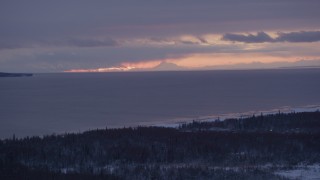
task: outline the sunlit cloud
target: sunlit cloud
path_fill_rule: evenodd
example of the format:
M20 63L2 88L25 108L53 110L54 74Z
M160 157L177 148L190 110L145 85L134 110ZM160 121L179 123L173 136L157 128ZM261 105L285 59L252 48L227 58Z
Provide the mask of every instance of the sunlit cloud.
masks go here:
M162 37L157 37L141 38L137 38L121 40L118 42L121 42L123 46L135 47L138 46L185 46L183 45L192 46L197 46L210 45L210 43L207 39L207 38L202 36L188 35L180 35L182 36Z
M282 51L275 53L269 53L267 52L263 53L253 51L256 49L262 48L263 47L256 48L252 47L247 49L249 50L236 53L200 53L186 54L182 56L170 57L162 59L156 60L145 61L135 62L126 62L122 63L118 66L107 67L103 67L90 69L74 69L64 71L66 72L112 72L135 71L149 71L156 67L163 62L173 63L176 65L185 69L193 70L207 68L213 68L221 66L230 66L240 64L247 64L256 63L267 64L280 62L283 63L294 63L302 60L307 61L320 60L320 55L303 55L299 56L286 51Z
M203 67L208 66L231 65L237 64L240 63L249 63L256 62L267 63L284 61L287 62L294 62L300 60L299 58L295 57L278 57L257 53L240 54L222 53L215 53L211 54L193 54L183 58L179 59L173 59L168 61L173 62L178 65L195 68Z
M191 35L193 34L176 36L166 37L153 37L137 38L121 40L120 39L121 45L130 47L143 46L150 46L159 47L170 46L174 47L191 46L199 47L203 46L207 46L228 45L237 43L238 44L248 44L246 49L252 49L260 45L250 45L250 44L273 43L279 43L283 42L294 43L305 43L316 42L320 41L320 31L315 31L309 30L311 31L266 31L268 32L261 31L259 32L241 33L211 34Z

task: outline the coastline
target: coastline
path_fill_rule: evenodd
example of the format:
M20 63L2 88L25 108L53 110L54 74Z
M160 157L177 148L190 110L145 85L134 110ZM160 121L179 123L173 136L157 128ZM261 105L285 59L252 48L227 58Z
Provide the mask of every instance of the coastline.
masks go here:
M34 75L31 73L10 73L0 72L0 77L30 77Z
M22 138L13 137L0 142L2 162L0 177L11 177L15 174L19 179L26 176L33 177L29 179L49 179L47 178L35 178L40 175L44 177L80 175L78 176L89 175L88 179L104 179L111 176L120 179L132 179L132 177L148 177L147 180L154 176L148 172L156 172L160 179L170 179L167 177L187 177L196 177L200 179L310 179L320 176L319 165L320 160L319 147L319 125L320 111L306 112L258 116L240 119L231 119L217 122L191 123L178 128L147 127L108 129L100 129L92 130L81 133L68 133L57 135L38 136ZM308 107L308 111L316 110L317 106Z
M320 111L320 104L312 104L314 105L297 106L293 107L289 106L285 106L277 108L266 110L253 111L239 112L232 113L218 114L206 116L204 116L196 118L181 118L174 120L169 120L164 123L162 122L142 123L141 126L163 127L169 127L176 128L183 124L190 123L194 121L201 122L210 122L218 120L234 119L252 117L252 116L269 115L275 114L282 113L286 114L296 112L296 113L303 112L313 112Z
M320 104L312 104L314 105L297 106L293 107L289 106L285 106L277 108L266 110L251 111L219 114L198 117L196 118L179 118L159 121L145 122L137 122L131 125L125 124L123 126L113 127L107 126L108 130L109 129L133 128L142 127L155 127L174 128L178 128L182 125L187 124L194 122L212 122L218 120L223 121L229 119L239 119L252 117L253 115L256 116L278 114L279 112L282 114L287 114L295 112L297 113L304 112L313 112L320 111ZM93 130L100 129L105 129L106 126L94 126L80 129L75 129L68 131L54 131L46 133L44 132L36 134L26 135L21 135L13 133L9 136L0 137L0 140L10 139L13 135L17 138L33 137L34 136L44 137L48 135L60 135L68 133L82 133Z

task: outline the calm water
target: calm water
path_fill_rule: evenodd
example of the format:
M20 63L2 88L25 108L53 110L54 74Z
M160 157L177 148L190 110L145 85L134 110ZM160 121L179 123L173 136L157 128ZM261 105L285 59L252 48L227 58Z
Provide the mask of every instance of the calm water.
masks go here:
M7 78L0 78L0 137L11 137L14 133L18 136L49 134L56 132L81 131L95 128L131 126L169 122L179 119L192 119L203 116L218 114L272 109L284 106L301 106L313 104L320 104L320 69L304 69L300 70L261 70L239 71L214 71L192 72L149 72L115 73L57 74L37 74L33 77Z

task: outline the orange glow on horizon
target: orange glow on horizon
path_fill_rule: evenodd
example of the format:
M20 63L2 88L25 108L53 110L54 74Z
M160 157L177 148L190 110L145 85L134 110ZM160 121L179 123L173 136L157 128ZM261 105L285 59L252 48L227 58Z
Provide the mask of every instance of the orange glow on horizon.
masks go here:
M134 62L125 62L120 64L122 65L115 67L105 67L93 69L74 69L63 71L66 72L113 72L136 71L151 70L157 66L162 62L174 63L179 66L191 69L194 69L207 67L235 65L240 64L261 63L265 63L265 64L277 62L285 62L289 63L296 62L301 60L314 59L319 59L319 57L311 57L307 56L299 57L287 55L279 56L274 56L258 53L240 53L236 54L232 53L213 53L211 54L191 54L185 57L171 58L161 60L157 60Z
M112 72L125 71L129 71L133 69L135 69L135 67L108 67L110 68L105 68L89 69L74 69L63 71L66 72L78 73L83 72Z
M161 63L161 61L148 61L144 62L143 61L139 62L129 62L121 63L121 65L117 67L104 67L93 69L74 69L63 71L66 72L76 73L87 72L120 72L127 71L140 70L153 68Z
M159 60L155 60L157 61L148 61L132 62L127 62L121 63L121 66L128 67L134 67L136 69L144 69L153 68L160 64L163 61Z
M278 56L274 56L257 53L247 53L243 54L241 53L237 54L221 53L215 53L213 54L194 54L184 57L177 59L169 59L166 61L171 62L177 64L177 65L192 68L199 68L209 66L231 65L242 64L247 64L257 62L263 63L286 62L291 63L289 62L294 62L305 59L314 59L319 57L308 57L302 56L304 57Z

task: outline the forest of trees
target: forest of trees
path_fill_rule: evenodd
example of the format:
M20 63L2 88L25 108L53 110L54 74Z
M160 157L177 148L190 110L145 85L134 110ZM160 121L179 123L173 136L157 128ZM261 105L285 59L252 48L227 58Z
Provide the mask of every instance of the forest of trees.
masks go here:
M298 164L311 164L320 163L320 112L304 112L302 113L279 114L237 119L218 120L211 122L194 122L182 125L178 128L150 127L123 128L117 129L101 129L79 133L71 133L60 135L49 135L42 137L26 137L21 139L13 138L0 141L0 179L197 179L286 179L272 173L273 168L289 168ZM263 168L267 164L271 165L267 169Z

